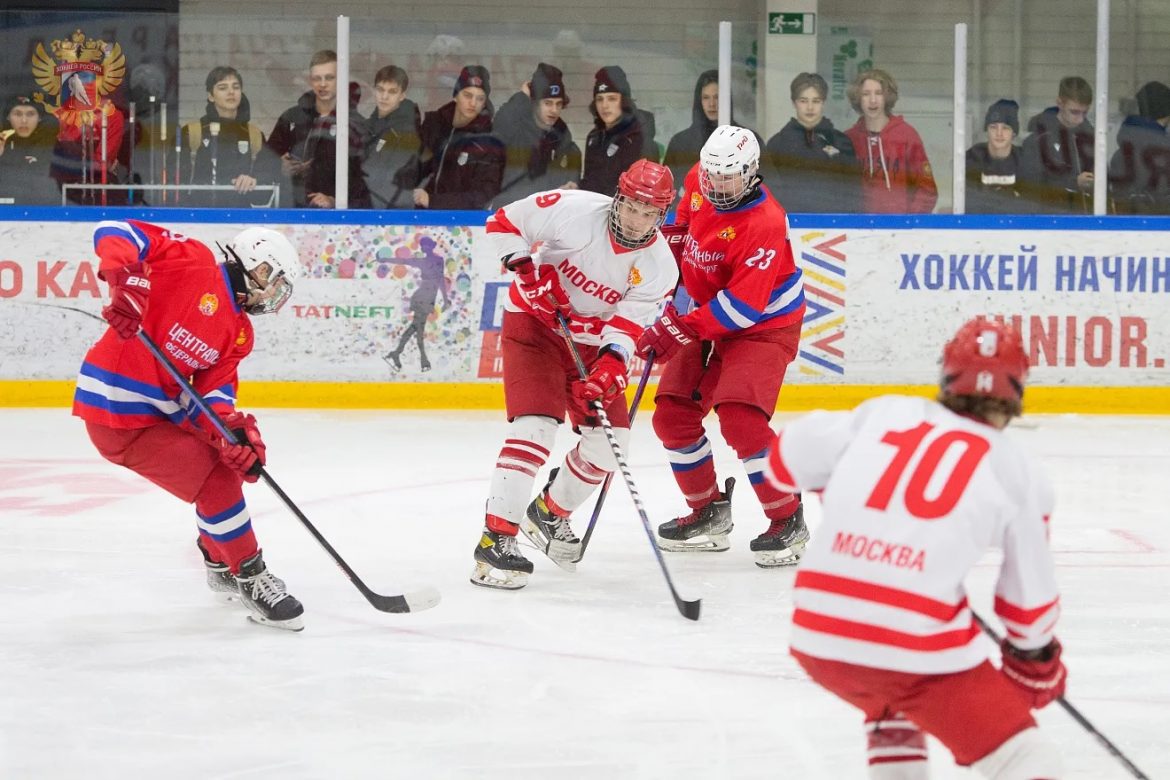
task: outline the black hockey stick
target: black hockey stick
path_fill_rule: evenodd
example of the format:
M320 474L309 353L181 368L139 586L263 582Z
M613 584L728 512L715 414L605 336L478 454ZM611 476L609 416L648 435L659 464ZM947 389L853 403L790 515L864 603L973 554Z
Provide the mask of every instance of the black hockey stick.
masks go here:
M608 417L600 400L594 400L593 409L601 424L619 468L625 481L655 555L679 612L687 619L697 621L700 615L701 599L690 601L682 599L675 586L662 553L658 546L646 511ZM568 323L563 314L558 311L556 315L562 337L574 359L580 378L584 381L588 376L588 372L577 348L571 337Z
M579 553L574 562L581 562L587 548L606 498L614 474L610 471L603 481L589 524L581 541ZM653 365L655 355L651 352L645 363L645 367L630 407L629 420L632 426L648 381Z
M1128 757L1103 734L1094 727L1090 721L1062 696L1054 700L1108 752L1112 755L1136 778L1140 780L1149 780L1148 776L1133 764ZM972 612L974 619L979 626L997 645L1001 643L1002 639L979 614Z
M414 592L398 595L382 595L374 592L366 585L266 471L262 466L259 473L264 481L306 528L371 605L382 612L403 613L428 609L438 604L441 597L438 591L433 588L427 588ZM137 334L140 341L213 424L221 436L233 446L240 443L235 434L225 426L222 420L175 367L144 330L140 329Z

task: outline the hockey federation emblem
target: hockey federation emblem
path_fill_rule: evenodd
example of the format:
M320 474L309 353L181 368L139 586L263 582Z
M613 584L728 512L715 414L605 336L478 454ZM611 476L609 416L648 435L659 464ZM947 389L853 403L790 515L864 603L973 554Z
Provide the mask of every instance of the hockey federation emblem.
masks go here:
M241 328L236 340L236 346L243 346L247 341L247 334L245 329Z
M632 286L639 286L642 282L642 278L637 266L631 268L628 277L628 284Z
M702 197L700 193L694 192L691 196L690 203L690 207L692 211L698 211L702 204Z
M34 99L63 126L94 125L96 114L111 114L115 109L106 97L120 85L125 75L125 59L119 44L88 38L79 28L68 39L51 41L52 57L46 50L43 43L38 43L32 58L32 75L44 93L35 93ZM56 99L56 105L50 105L46 99L45 94Z
M469 152L461 152L457 158L457 163L460 167L466 165L469 159Z
M219 305L218 297L213 293L206 293L199 299L198 309L202 315L209 317L214 315L218 309Z
M617 144L611 143L607 148L606 153L607 157L613 157L618 150Z
M730 241L734 240L736 237L734 226L729 226L718 232L718 237L723 240Z
M237 142L237 149L238 153L242 155L248 153L250 145L248 140L241 140Z

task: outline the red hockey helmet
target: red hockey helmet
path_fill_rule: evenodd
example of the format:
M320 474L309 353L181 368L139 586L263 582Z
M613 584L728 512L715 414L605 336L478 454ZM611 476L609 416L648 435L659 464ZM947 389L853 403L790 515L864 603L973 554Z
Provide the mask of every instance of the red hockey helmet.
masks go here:
M610 212L610 230L615 242L621 246L632 249L647 245L652 239L656 228L661 225L675 195L673 176L669 168L648 160L642 159L635 162L619 176L618 187Z
M946 345L943 352L940 386L943 392L953 395L971 395L1000 399L1018 404L1022 399L1028 367L1028 360L1020 334L1011 325L977 316L963 325Z

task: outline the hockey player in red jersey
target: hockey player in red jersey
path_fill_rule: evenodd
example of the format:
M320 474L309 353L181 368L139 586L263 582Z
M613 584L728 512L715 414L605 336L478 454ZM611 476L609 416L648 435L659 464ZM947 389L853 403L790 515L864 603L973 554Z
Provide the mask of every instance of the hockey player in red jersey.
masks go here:
M802 280L789 243L786 213L759 181L759 142L750 130L728 125L717 127L700 151L700 160L687 176L675 223L690 227L681 258L682 281L695 306L686 314L669 305L655 324L645 330L638 344L638 355L666 362L655 399L654 430L666 448L672 471L691 512L659 526L659 545L663 550L722 551L730 546L732 477L721 492L702 419L714 408L724 438L741 459L770 526L749 544L761 568L795 564L808 537L799 496L778 490L763 479L763 463L773 434L770 424L787 367L796 357L805 305Z
M589 412L592 401L601 401L620 445L628 443L629 421L625 395L629 359L643 328L653 320L665 296L674 288L679 274L672 253L658 229L673 199L674 184L668 167L640 159L623 172L614 198L583 190L560 190L538 193L499 209L487 222L486 231L504 265L518 273L505 304L502 331L504 390L509 429L494 468L486 509L485 527L474 554L476 563L470 582L483 586L508 589L523 588L534 565L519 552L516 536L519 529L560 567L573 570L580 546L568 519L617 465L600 422ZM529 503L535 479L551 453L557 428L567 417L581 438L537 496ZM559 316L566 318L573 341L588 370L588 379L580 380L575 362L562 336Z
M102 456L141 475L173 495L196 505L198 546L204 557L209 588L218 593L240 599L256 622L292 630L301 630L303 607L267 569L253 533L241 483L256 482L266 451L254 416L236 411L237 364L253 350L253 331L249 316L277 312L287 300L300 265L295 248L285 236L269 228L249 227L227 243L220 263L206 245L165 228L131 219L99 223L94 233L94 248L100 260L99 276L110 285L111 303L101 311L110 327L86 355L78 377L73 413L84 420L89 437ZM135 335L142 328L237 436L240 444L228 444Z
M824 517L796 575L791 652L813 680L864 712L871 778L911 780L928 777L925 734L932 734L952 752L957 762L992 778L1011 780L1061 777L1059 753L1039 732L1030 711L1062 696L1067 678L1054 628L1059 610L1053 563L1047 540L1053 490L1037 463L1001 431L1020 412L1028 362L1019 334L1008 325L978 318L964 324L944 349L938 400L890 395L866 401L851 412L816 412L786 425L769 449L767 476L780 490L820 490ZM963 582L989 547L1003 550L1003 562L995 590L994 609L1007 628L999 671L990 664Z

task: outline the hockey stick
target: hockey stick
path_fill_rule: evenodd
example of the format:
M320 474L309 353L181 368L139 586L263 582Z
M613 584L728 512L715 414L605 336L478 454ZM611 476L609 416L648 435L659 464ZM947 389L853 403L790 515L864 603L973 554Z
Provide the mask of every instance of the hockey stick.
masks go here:
M1062 696L1054 700L1108 752L1121 762L1132 775L1140 780L1149 780L1148 776L1135 766L1132 761L1103 734L1094 727L1090 721ZM979 614L972 612L974 619L979 626L997 645L1001 643L1002 639Z
M587 548L606 498L614 474L610 471L603 481L587 530L582 538L578 555L574 562L577 563L581 561ZM629 419L632 426L653 367L654 355L652 351L647 360L630 408Z
M658 546L646 511L608 417L600 400L594 400L593 409L601 424L614 456L625 481L655 555L679 612L687 619L697 621L700 615L701 599L690 601L682 599L675 586L662 553ZM561 334L575 362L581 380L588 379L588 372L577 348L571 337L568 323L563 314L558 311L556 315Z
M438 604L441 598L439 592L433 588L427 588L414 592L398 595L382 595L374 592L365 584L267 472L262 466L259 473L265 482L327 552L369 603L381 612L400 613L425 610ZM235 434L224 425L223 421L174 366L145 331L140 328L137 334L138 339L151 353L169 375L187 394L199 409L212 423L221 436L235 446L240 443Z

